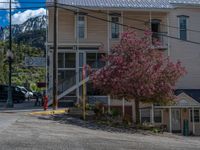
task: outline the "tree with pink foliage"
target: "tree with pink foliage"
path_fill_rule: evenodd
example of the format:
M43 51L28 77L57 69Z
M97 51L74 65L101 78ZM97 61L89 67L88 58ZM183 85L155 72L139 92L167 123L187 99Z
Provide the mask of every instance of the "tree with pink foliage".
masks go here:
M163 52L158 50L159 44L152 45L151 35L148 33L144 33L143 37L137 36L136 32L127 32L122 35L120 42L112 48L110 54L104 57L103 56L103 61L108 62L106 66L92 73L90 77L94 85L94 87L100 90L104 93L118 98L119 99L125 98L127 100L135 102L135 110L136 121L137 125L140 122L139 117L139 102L156 103L166 103L173 100L174 96L173 91L176 83L180 77L186 73L185 69L179 61L175 63L169 60L169 58L164 56Z

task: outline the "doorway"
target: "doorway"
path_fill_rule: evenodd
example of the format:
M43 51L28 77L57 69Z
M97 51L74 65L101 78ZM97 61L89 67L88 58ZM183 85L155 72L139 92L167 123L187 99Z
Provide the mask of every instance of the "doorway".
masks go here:
M172 132L178 133L181 132L181 113L180 109L172 109Z

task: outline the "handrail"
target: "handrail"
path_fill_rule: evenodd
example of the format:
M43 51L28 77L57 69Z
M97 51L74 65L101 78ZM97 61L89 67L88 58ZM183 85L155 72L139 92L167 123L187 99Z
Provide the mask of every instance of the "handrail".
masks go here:
M77 86L76 84L69 88L65 91L61 93L61 94L57 96L57 100L59 100L68 94L73 91L78 87L79 87L85 83L89 81L89 77L87 77L87 78L83 80L80 82L79 83ZM53 101L54 100L50 100L48 103L48 105L51 105Z

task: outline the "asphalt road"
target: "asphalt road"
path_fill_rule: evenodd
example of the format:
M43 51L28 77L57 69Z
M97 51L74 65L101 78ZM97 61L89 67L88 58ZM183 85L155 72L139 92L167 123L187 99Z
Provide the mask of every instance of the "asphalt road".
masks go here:
M83 127L76 125L60 123L58 121L54 121L31 116L27 112L15 113L0 113L0 150L152 150L200 150L200 137L185 137L179 136L165 137L152 135L134 134L119 133L106 131L102 130L98 130Z

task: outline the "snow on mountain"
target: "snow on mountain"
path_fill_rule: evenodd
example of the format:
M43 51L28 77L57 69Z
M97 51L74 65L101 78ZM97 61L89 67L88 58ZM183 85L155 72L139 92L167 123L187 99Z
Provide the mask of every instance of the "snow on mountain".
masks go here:
M46 30L46 23L47 21L46 16L42 15L44 16L39 16L32 18L29 19L23 23L18 25L16 24L17 25L12 25L12 34L14 37L20 34L33 31L40 30ZM4 28L2 29L4 30L0 30L0 40L6 40L8 38L9 34L9 28L8 26Z

